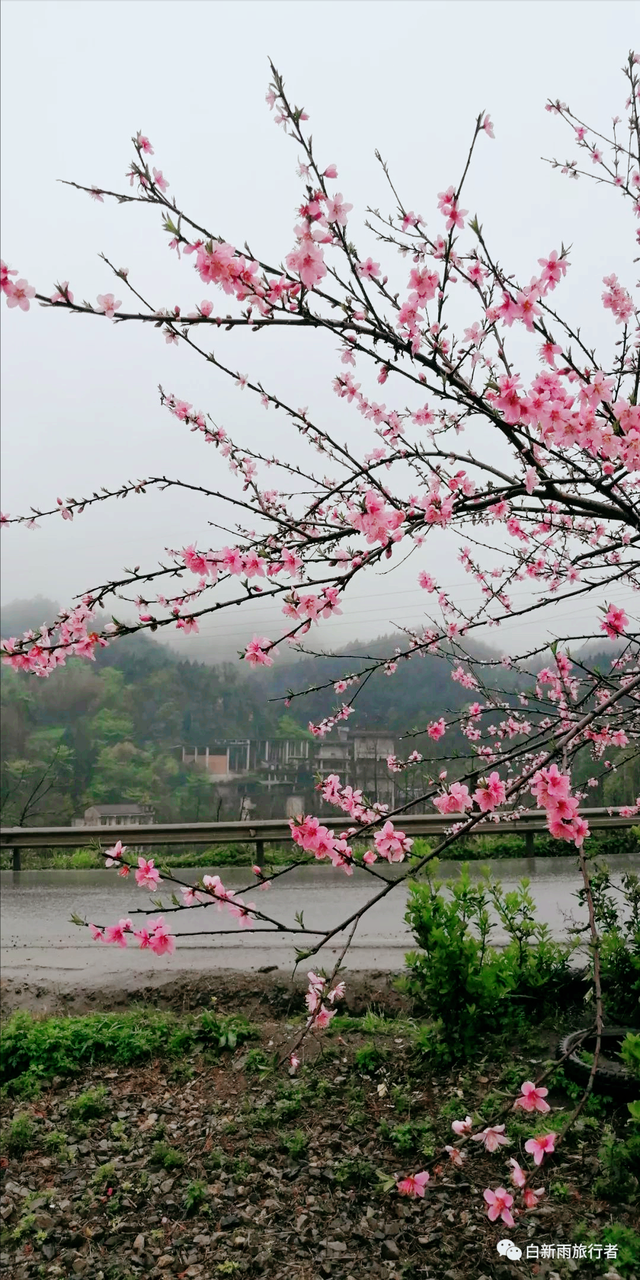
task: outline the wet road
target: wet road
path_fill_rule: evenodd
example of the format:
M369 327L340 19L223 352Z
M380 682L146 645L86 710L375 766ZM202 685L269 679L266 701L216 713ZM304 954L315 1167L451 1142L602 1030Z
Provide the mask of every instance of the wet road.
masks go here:
M271 966L290 971L295 958L294 945L306 946L305 938L247 930L231 935L237 923L226 910L211 908L169 917L177 935L185 934L172 957L158 958L134 944L125 949L93 943L88 931L70 923L71 912L104 925L129 914L137 924L134 909L150 905L147 894L111 871L1 872L2 973L5 978L30 982L41 980L66 988L91 988L154 973L212 973L219 969L249 971ZM351 877L323 866L299 868L279 880L266 892L252 890L244 896L269 915L294 926L296 912L303 910L306 927L325 930L342 922L368 900L380 885L359 871ZM574 856L553 859L517 859L487 864L507 889L513 887L523 875L529 877L539 914L557 938L563 936L568 918L584 920L575 896L579 880ZM350 970L400 970L413 941L404 921L406 889L401 885L362 918L346 964ZM223 868L218 870L226 887L241 891L253 880L247 868ZM622 856L607 860L615 877L625 870L639 870L638 858ZM331 965L346 936L338 935L321 954L318 964ZM438 870L443 879L458 873L458 864L443 862ZM190 868L176 873L186 884L201 873ZM491 938L498 944L506 939L498 927ZM204 936L211 930L221 931L216 936ZM163 898L169 906L170 893Z

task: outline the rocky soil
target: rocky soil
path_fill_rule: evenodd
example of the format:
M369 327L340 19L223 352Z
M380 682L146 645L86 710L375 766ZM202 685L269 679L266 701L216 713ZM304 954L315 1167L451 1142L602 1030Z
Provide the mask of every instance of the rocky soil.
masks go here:
M489 1119L516 1081L536 1074L533 1051L454 1072L435 1072L417 1054L409 1022L396 1018L371 1035L344 1019L335 1032L304 1048L304 1063L295 1077L285 1068L266 1072L275 1049L292 1041L300 1027L295 1015L267 1008L265 989L251 977L256 1034L233 1050L171 1062L161 1060L143 1067L95 1067L72 1079L57 1078L32 1102L5 1097L2 1106L5 1135L2 1158L2 1268L7 1280L84 1276L91 1280L131 1280L135 1277L172 1277L214 1280L226 1276L295 1280L484 1280L522 1280L531 1277L618 1275L615 1261L526 1260L526 1245L565 1245L578 1239L601 1241L612 1222L632 1227L638 1210L594 1196L602 1120L588 1116L533 1183L547 1188L537 1210L520 1212L514 1229L488 1222L482 1194L485 1187L509 1186L507 1157L514 1154L525 1165L524 1128L511 1125L511 1146L493 1155L479 1152L477 1143L460 1171L438 1153L451 1138L451 1120L479 1110ZM427 1167L432 1173L423 1201L400 1198L393 1181ZM499 1257L496 1245L508 1236L523 1250L521 1262ZM567 1096L550 1094L553 1109L567 1106Z

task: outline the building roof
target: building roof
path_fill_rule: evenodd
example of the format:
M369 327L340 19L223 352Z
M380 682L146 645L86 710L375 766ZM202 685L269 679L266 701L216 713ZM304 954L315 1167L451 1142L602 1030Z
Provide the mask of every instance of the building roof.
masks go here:
M135 814L148 813L153 811L153 806L149 805L142 805L132 802L127 804L117 804L95 805L90 806L84 813L91 811L106 816L119 816L131 814Z

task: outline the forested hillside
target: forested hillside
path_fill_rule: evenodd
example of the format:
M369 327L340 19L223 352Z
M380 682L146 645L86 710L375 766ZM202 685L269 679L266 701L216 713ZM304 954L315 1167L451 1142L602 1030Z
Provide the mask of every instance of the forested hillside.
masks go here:
M252 674L241 664L206 665L181 660L166 646L139 634L101 650L94 664L75 658L45 681L1 669L2 719L2 825L37 825L67 823L92 803L120 803L128 800L153 804L158 821L216 819L218 796L205 777L181 765L181 746L204 746L226 739L290 736L328 713L337 701L330 682L347 672L360 670L365 660L330 657L304 658ZM349 727L392 730L396 735L423 728L434 718L459 711L468 704L470 694L451 680L451 667L446 660L428 655L400 665L390 678L381 673L364 683ZM11 634L54 616L58 608L52 601L24 601L2 612L2 633ZM591 791L590 804L630 801L637 790L637 765L631 764L606 778L606 787ZM396 639L392 637L350 648L352 653L392 655ZM406 742L406 755L416 746L430 757L441 749L422 736ZM284 704L287 693L329 683L329 688ZM517 681L507 670L494 668L501 689L513 691ZM455 731L447 735L447 751L468 750L468 744ZM594 770L586 758L581 771L586 779Z

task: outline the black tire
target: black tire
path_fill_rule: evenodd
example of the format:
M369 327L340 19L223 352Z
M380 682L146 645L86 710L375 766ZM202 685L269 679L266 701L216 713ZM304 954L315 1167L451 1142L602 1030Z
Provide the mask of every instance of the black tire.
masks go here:
M628 1032L637 1033L634 1028L613 1027L603 1029L601 1052L593 1083L593 1091L602 1094L607 1094L614 1098L636 1098L640 1093L640 1084L625 1065L615 1057L622 1041ZM557 1047L556 1056L560 1058L568 1054L562 1065L567 1076L577 1083L586 1086L590 1076L591 1067L578 1056L583 1049L593 1052L596 1039L595 1031L591 1031L587 1034L583 1031L577 1031L564 1037Z

